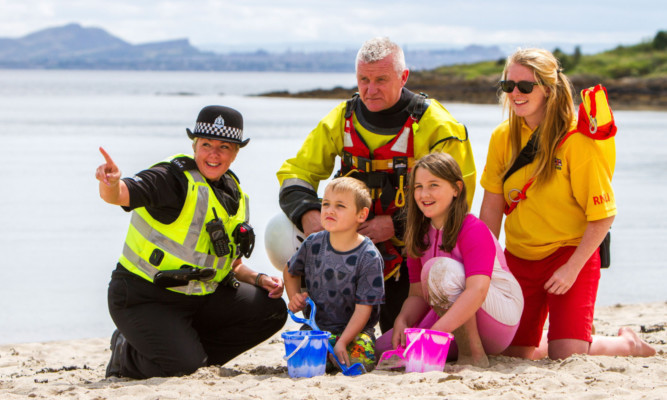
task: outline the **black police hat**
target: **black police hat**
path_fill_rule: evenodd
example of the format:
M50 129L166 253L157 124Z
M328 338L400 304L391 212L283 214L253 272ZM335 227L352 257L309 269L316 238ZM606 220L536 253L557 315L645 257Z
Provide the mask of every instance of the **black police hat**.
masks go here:
M248 143L250 139L243 140L243 116L237 111L229 107L213 105L202 108L198 116L193 133L188 127L186 131L190 139L197 137L224 141L236 143L243 147Z

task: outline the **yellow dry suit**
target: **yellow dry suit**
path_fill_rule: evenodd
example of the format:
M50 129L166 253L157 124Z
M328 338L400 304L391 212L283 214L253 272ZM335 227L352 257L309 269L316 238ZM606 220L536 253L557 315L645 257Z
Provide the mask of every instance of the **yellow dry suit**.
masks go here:
M218 285L231 271L232 262L242 254L235 237L235 230L248 220L248 199L241 189L238 180L231 171L226 172L237 186L239 194L239 205L235 215L229 215L216 196L213 189L197 169L192 156L180 154L172 157L164 161L172 163L187 178L187 195L181 212L175 222L164 224L154 219L144 206L133 211L122 254L119 261L126 269L152 282L160 271L178 270L185 267L193 270L210 272L206 278L191 280L180 286L168 287L168 290L189 295L204 295L214 292ZM219 217L228 238L229 253L225 256L217 257L209 234L206 229L206 223Z

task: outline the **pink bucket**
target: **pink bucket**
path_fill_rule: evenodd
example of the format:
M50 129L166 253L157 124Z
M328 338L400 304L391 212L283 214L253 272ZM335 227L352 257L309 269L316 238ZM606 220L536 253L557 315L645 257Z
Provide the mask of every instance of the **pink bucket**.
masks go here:
M418 372L443 371L445 365L450 344L454 337L450 333L426 329L412 328L405 329L406 339L406 348L404 353L405 361L405 372Z

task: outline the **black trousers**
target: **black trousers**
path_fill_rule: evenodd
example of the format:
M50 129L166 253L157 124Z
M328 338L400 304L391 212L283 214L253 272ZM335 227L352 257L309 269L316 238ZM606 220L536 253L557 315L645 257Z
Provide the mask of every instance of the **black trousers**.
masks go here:
M400 267L398 280L392 277L385 281L385 303L380 308L380 319L379 321L381 332L384 333L393 328L394 321L400 312L403 304L409 293L409 280L407 268L407 263L404 261Z
M265 290L243 283L236 289L220 285L214 293L204 296L189 296L162 289L143 279L125 271L116 270L112 276L108 292L108 305L112 319L128 343L127 350L122 353L120 361L120 376L141 379L152 377L178 376L192 373L203 366L224 364L238 355L266 340L283 327L287 317L285 302L281 299L271 299Z

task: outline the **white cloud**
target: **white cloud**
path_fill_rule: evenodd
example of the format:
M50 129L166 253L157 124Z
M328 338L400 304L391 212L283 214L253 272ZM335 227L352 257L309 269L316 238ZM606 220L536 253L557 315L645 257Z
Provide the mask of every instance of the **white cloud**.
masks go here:
M458 47L470 44L485 44L558 43L569 44L606 43L610 47L620 43L631 43L655 35L657 30L667 28L664 19L666 4L647 0L633 0L632 5L620 0L607 0L603 7L597 2L584 2L580 0L563 0L557 3L483 0L467 1L424 0L416 3L395 0L322 2L251 0L246 1L212 0L146 0L139 2L132 0L101 1L94 0L0 0L0 37L19 37L37 30L77 22L85 26L100 27L130 43L142 43L188 37L193 44L253 45L294 44L321 42L358 45L370 37L384 35L402 44L429 44Z

